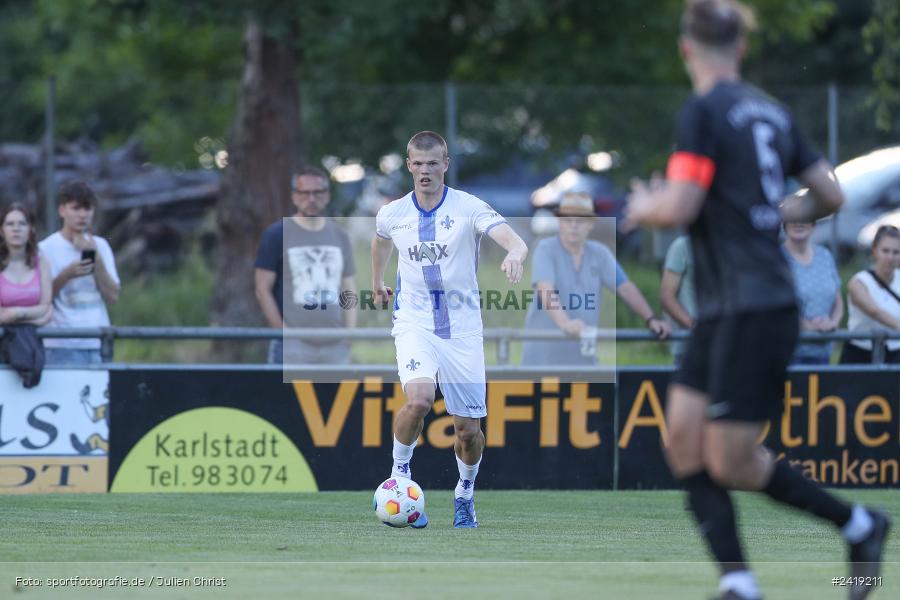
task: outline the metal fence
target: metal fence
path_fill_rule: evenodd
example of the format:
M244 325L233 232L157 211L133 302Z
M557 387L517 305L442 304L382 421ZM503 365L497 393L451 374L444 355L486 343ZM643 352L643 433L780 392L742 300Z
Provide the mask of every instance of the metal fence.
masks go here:
M101 356L104 363L113 362L115 340L274 340L286 338L325 341L385 341L390 339L390 330L385 328L322 328L288 329L234 327L142 327L113 326L96 328L40 328L36 331L41 338L66 338L99 339L101 343ZM557 340L572 339L560 330L527 330L508 328L490 328L483 331L483 338L496 344L497 364L509 365L511 344L516 341L533 340ZM900 339L900 331L886 331L852 332L845 329L828 333L802 332L799 340L803 342L816 342L862 340L874 341L872 364L884 364L887 340ZM648 331L640 329L596 329L595 341L611 341L636 342L661 341ZM685 340L691 335L689 331L674 331L668 340ZM0 339L5 331L0 327Z
M616 155L615 167L606 174L624 189L632 176L646 177L652 170L662 168L669 153L678 108L691 92L687 86L460 84L456 83L363 85L336 82L301 85L303 135L310 162L331 165L359 163L375 174L388 168L382 160L401 153L411 132L425 128L445 131L454 160L448 173L448 182L491 179L495 185L513 185L527 174L545 178L554 175L577 154L605 151ZM772 86L769 91L790 106L808 137L835 163L896 141L891 132L878 129L871 112L871 86L839 86L832 84ZM42 123L35 118L24 121L16 110L0 116L0 138L9 141L44 141L45 184L41 188L49 232L54 229L53 189L62 173L57 173L51 142L104 132L116 140L123 136L116 128L134 118L130 108L119 111L91 111L92 127L88 131L62 96L57 107L56 86L52 78L46 82L46 113ZM147 146L151 162L176 169L211 169L206 142L211 139L225 147L228 127L227 110L211 123L206 114L197 124L198 115L160 113L161 123L142 123L137 137ZM348 215L357 191L352 185L332 199L332 208ZM220 84L192 84L195 97L221 96ZM192 128L183 124L193 117ZM394 170L403 164L395 161Z

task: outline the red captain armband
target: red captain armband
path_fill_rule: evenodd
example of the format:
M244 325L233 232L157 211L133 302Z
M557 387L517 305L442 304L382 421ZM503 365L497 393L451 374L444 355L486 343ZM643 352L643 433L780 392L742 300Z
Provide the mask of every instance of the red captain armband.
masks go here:
M715 163L708 157L683 151L679 151L672 154L668 162L666 172L666 178L671 181L685 181L694 183L705 190L710 187L715 173Z

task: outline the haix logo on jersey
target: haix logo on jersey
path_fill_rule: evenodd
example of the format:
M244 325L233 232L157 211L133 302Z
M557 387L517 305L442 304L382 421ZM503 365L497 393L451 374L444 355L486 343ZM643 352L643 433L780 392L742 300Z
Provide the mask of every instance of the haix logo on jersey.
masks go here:
M428 259L432 265L442 258L448 257L448 245L431 242L422 242L417 246L409 247L408 254L411 261L421 262Z

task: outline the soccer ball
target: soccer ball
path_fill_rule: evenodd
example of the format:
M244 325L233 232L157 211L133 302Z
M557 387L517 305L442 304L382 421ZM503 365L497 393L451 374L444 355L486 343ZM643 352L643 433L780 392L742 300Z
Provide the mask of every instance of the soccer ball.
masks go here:
M393 477L386 480L376 488L373 500L376 517L386 525L399 528L406 527L416 521L425 509L425 496L420 486L409 478Z

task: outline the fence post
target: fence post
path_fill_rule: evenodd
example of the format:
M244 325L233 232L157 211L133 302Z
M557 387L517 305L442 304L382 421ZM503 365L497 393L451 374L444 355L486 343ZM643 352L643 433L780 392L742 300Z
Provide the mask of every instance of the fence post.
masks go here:
M497 356L498 364L503 365L509 364L510 356L510 341L508 336L504 335L497 338Z
M108 362L112 362L114 351L115 329L108 327L102 328L100 339L101 339L101 348L100 350L102 362L106 363Z
M873 338L872 359L872 364L884 364L886 353L886 342L884 334L878 334Z

